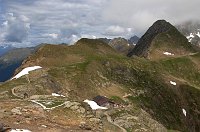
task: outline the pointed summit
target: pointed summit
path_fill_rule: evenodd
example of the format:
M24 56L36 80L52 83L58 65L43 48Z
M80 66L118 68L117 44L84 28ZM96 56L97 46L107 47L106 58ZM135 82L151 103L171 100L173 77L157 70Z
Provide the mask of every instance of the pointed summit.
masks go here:
M148 58L153 59L163 58L171 56L176 56L183 55L189 53L193 51L193 49L190 43L188 43L187 39L172 25L168 22L164 20L158 20L153 24L141 38L138 42L134 49L126 55L130 57L134 55L136 56Z
M115 38L111 40L108 44L112 47L117 51L120 53L125 54L123 55L127 55L127 53L129 53L134 47L134 45L129 43L125 38L117 37L119 38Z

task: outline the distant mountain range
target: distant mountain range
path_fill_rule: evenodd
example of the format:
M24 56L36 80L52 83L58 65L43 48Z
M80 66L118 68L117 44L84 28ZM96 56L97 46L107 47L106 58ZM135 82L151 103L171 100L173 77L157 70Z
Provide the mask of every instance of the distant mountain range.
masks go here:
M12 49L13 49L15 48L9 45L7 46L0 46L0 56L1 56Z
M128 40L129 44L131 44L136 45L138 42L140 38L137 36L135 35L129 39Z
M108 44L112 47L117 51L120 53L125 54L126 54L132 50L137 43L139 39L139 36L138 38L135 34L134 36L128 39L127 39L120 37L111 39L105 38L100 38L98 39Z
M118 37L120 38L115 38L111 40L110 40L108 44L112 47L117 51L121 53L126 55L127 54L134 48L134 44L132 42L130 45L129 41L124 38Z
M198 21L188 21L190 22L185 22L181 24L176 26L179 31L188 39L188 41L195 45L200 47L200 22Z

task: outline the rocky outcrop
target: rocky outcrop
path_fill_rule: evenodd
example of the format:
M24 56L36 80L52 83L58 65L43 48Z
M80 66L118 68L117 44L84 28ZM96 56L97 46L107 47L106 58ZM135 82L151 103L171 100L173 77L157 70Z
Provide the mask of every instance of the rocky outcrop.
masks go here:
M86 110L82 107L80 103L76 102L74 102L66 101L64 105L65 105L64 108L68 108L72 110L76 111L81 114L85 114Z
M104 38L100 38L98 39L108 44L111 40L112 39Z
M134 115L126 113L124 113L120 115L114 119L114 123L118 124L122 127L127 129L134 128L134 130L132 129L134 131L141 131L158 132L167 132L167 129L161 124L160 123L153 119L152 118L148 113L141 109L140 112L140 114Z
M109 45L115 49L117 51L121 53L126 54L131 51L134 47L134 45L133 44L129 44L129 43L126 39L119 37L120 38L115 38L110 41L109 44Z

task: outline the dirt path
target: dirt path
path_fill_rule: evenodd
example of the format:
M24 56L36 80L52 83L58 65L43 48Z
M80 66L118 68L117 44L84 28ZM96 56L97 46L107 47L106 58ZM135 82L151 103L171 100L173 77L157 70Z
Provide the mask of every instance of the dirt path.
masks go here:
M125 129L112 121L111 117L109 116L107 112L104 112L104 115L106 115L107 119L108 122L121 129L122 131L123 132L127 132L126 129Z
M15 88L11 89L12 94L17 97L19 98L23 98L22 97L17 95L15 92Z

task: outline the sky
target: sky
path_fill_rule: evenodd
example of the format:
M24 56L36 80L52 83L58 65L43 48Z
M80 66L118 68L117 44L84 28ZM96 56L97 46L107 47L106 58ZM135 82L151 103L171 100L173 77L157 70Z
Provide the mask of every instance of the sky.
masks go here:
M128 0L0 0L0 46L5 45L12 45L16 47L28 47L37 45L41 43L63 43L72 44L81 38L94 38L105 37L109 38L122 37L129 38L134 35L141 36L157 19L164 19L174 24L178 24L187 21L200 19L199 14L200 10L199 6L200 4L200 0Z

